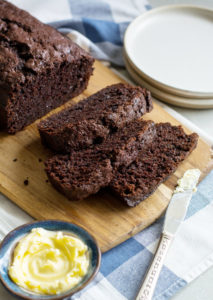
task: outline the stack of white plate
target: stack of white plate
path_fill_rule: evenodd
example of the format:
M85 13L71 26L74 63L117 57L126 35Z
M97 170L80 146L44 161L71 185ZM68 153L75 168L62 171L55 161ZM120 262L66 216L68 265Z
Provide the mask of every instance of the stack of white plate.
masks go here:
M181 5L176 6L172 5L154 9L136 18L128 27L124 39L124 57L127 69L134 80L139 84L149 89L156 98L174 105L178 106L201 109L202 108L213 108L213 11L201 7Z

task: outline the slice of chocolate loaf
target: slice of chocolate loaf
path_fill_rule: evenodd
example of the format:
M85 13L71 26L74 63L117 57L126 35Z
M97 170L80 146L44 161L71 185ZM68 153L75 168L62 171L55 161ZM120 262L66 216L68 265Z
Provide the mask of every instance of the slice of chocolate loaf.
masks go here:
M109 136L103 144L94 146L92 149L88 149L76 152L75 151L68 155L57 155L46 161L46 172L52 184L61 192L71 199L81 199L97 192L100 188L108 185L111 180L113 175L113 171L123 164L128 165L137 157L139 151L146 145L152 142L156 132L154 124L152 121L133 121L135 122L128 123L126 127L119 130L115 133Z
M145 149L141 151L137 159L127 167L126 166L122 166L116 171L110 184L111 190L130 206L135 206L154 192L159 185L164 181L176 170L178 166L193 150L197 146L198 135L194 133L190 135L185 134L183 130L180 126L173 126L169 123L160 123L156 125L156 136L151 144L148 145Z
M49 159L45 163L45 170L51 183L53 184L53 186L70 199L75 200L79 200L88 197L89 195L97 193L101 187L104 187L108 185L112 178L112 168L111 163L109 159L105 159L100 155L92 150L87 150L80 152L74 152L70 155L56 155Z
M92 67L94 60L90 55L70 40L62 35L53 28L40 22L28 13L5 1L0 0L0 129L4 129L11 133L15 133L53 109L59 106L73 97L79 94L87 87L88 81L93 69Z
M114 170L122 165L128 166L131 162L135 160L139 153L144 147L152 142L156 134L156 130L155 125L153 121L147 121L138 120L127 123L125 127L120 129L108 136L106 140L102 144L94 146L97 151L103 154L103 157L110 159Z
M122 83L109 86L77 104L66 109L42 121L38 126L42 142L47 146L54 151L68 153L73 150L84 149L94 144L97 144L103 142L109 134L124 126L126 123L139 118L144 114L152 110L152 102L150 93L145 89L138 87L134 87L127 84L120 84Z

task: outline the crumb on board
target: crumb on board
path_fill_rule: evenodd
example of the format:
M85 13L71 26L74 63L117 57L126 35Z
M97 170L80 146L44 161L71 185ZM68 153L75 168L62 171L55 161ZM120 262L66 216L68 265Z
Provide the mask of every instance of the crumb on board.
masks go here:
M19 159L15 158L14 157L13 162L15 162Z
M42 162L42 159L40 158L37 159L39 160L37 161Z
M29 180L27 179L24 180L24 184L26 187L29 183Z
M47 184L49 181L48 179L45 180Z

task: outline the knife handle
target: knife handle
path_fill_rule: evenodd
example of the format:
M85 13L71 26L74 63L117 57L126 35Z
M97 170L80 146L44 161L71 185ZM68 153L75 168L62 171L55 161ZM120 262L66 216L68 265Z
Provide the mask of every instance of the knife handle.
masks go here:
M155 287L161 271L165 257L173 239L173 236L166 233L162 233L158 246L157 250L151 265L150 266L148 270L142 285L136 298L136 300L151 300L155 289Z

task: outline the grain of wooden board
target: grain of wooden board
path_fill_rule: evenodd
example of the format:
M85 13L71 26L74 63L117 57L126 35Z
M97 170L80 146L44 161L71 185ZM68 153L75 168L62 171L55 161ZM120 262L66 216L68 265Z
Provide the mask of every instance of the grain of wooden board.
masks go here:
M197 148L169 179L157 189L155 193L135 208L128 208L120 201L106 191L102 191L97 195L80 202L71 202L55 190L47 180L44 170L43 162L51 153L41 145L37 128L37 122L13 136L5 133L0 133L0 191L33 217L40 220L45 219L59 219L73 222L82 226L96 237L103 252L112 248L148 226L161 216L168 204L178 177L182 176L185 170L189 168L199 168L205 176L212 166L210 146L200 139ZM108 85L122 81L119 77L99 62L96 62L94 74L91 79L87 90L81 95L73 100L78 101L91 94ZM144 117L146 119L151 119L157 122L170 122L176 126L180 123L159 106L156 103L152 112ZM28 184L24 184L24 180L28 180ZM190 132L186 128L186 132Z

